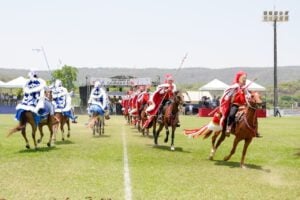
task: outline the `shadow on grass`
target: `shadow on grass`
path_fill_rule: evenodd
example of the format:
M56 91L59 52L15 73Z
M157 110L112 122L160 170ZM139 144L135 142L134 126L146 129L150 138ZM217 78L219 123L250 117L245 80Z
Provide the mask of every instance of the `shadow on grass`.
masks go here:
M17 152L18 153L34 153L45 152L49 152L54 150L58 150L60 148L57 148L54 146L50 147L38 147L38 149L32 149L34 148L28 149L24 149Z
M300 157L300 148L297 148L295 149L296 153L294 154L296 157Z
M105 134L103 135L94 135L91 137L96 138L108 138L112 136Z
M217 160L213 160L215 163L215 165L220 165L227 166L231 168L240 168L240 162L229 161ZM262 168L263 167L258 165L252 164L245 164L245 165L247 169L252 169L259 170L269 173L272 171L270 169L266 169Z
M62 141L57 141L56 140L55 145L62 145L69 144L73 144L75 143L69 140L63 140L65 141L60 140Z
M184 149L181 147L176 147L175 145L175 150L173 151L171 150L169 145L154 145L148 144L146 145L152 147L156 149L168 151L173 152L189 153L192 153L189 151L182 150Z

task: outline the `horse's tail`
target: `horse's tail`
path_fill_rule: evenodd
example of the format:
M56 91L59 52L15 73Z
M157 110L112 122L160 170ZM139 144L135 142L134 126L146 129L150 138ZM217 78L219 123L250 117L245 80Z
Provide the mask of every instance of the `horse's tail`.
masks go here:
M209 124L205 125L200 128L187 130L184 130L184 134L189 137L197 138L201 136L204 136L203 140L204 139L208 138L213 132L220 131L221 129L221 127L220 126L216 124L211 121Z
M94 125L97 120L97 116L92 116L90 120L86 126L89 128L93 128Z
M9 130L9 134L8 132L7 137L11 136L13 133L20 131L25 128L25 125L20 124L15 127Z
M15 127L9 130L9 132L7 136L8 137L12 135L14 133L20 131L25 128L26 120L26 111L23 111L21 114L19 121L19 125L18 125Z

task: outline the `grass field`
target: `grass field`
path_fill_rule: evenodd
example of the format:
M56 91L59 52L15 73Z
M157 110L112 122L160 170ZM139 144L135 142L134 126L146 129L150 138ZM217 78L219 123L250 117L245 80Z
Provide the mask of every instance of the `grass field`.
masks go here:
M184 128L194 128L199 127L208 122L209 118L199 118L195 116L181 116L181 126L176 133L175 143L176 151L169 151L169 144L163 144L164 132L159 139L160 146L153 148L153 137L144 137L131 126L126 125L124 118L120 116L114 116L107 122L105 135L100 137L93 137L91 131L83 126L87 120L87 116L79 116L79 124L72 124L70 138L62 142L59 135L55 147L47 148L46 143L49 135L45 126L45 137L38 150L25 150L25 143L20 133L16 133L10 137L6 138L7 131L18 123L13 120L13 115L0 115L0 199L13 200L38 200L42 199L51 200L65 200L96 199L100 200L125 199L124 168L124 140L126 145L130 178L131 193L132 199L141 200L222 199L292 199L300 199L300 117L291 117L259 119L259 128L263 138L254 140L249 147L246 159L247 169L240 169L239 164L241 155L242 143L238 147L236 154L227 162L223 161L224 156L228 154L232 144L233 136L227 139L218 150L214 161L208 160L210 148L210 139L189 139L181 133ZM32 147L33 145L29 131L27 132Z

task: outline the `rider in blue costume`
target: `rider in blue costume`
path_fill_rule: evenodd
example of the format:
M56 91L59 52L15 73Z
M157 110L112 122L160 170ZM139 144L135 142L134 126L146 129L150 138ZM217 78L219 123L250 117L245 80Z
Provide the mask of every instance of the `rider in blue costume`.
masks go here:
M76 123L77 116L74 116L74 115L71 104L71 97L66 88L62 86L62 84L61 80L57 79L55 82L54 86L52 89L53 105L54 103L55 108L55 112L60 112L64 115L65 115L71 119L73 123Z
M100 81L96 81L94 85L94 88L92 89L88 103L90 105L89 108L89 112L96 112L102 115L108 112L108 97Z

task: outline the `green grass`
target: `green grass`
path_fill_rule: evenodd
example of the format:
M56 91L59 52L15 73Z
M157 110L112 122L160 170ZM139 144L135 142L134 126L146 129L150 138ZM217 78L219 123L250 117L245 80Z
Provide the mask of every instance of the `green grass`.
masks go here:
M176 132L175 144L176 150L172 152L169 148L169 144L164 144L163 140L165 136L164 131L159 139L160 147L153 147L153 137L142 137L133 127L126 125L123 117L113 117L107 123L105 136L93 137L91 131L83 125L87 120L87 116L80 116L78 124L72 124L71 137L64 142L58 142L55 147L47 148L46 144L49 134L45 127L45 138L37 151L25 149L25 143L20 133L16 133L10 137L6 138L7 131L17 124L12 115L0 115L0 197L8 200L23 199L92 199L124 199L124 172L122 132L126 135L127 146L132 193L132 199L247 199L299 199L300 193L300 127L299 123L300 117L290 117L259 119L259 130L264 137L260 139L254 139L248 149L246 160L247 169L241 169L239 165L243 143L239 144L236 154L227 162L223 162L223 157L229 153L234 136L227 138L217 152L214 161L207 160L210 149L210 139L189 139L182 134L183 128L194 128L199 127L208 122L210 118L200 118L193 116L181 116L181 126ZM32 139L28 131L29 140L32 147ZM60 140L60 135L56 138Z

